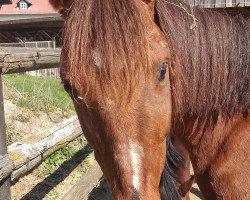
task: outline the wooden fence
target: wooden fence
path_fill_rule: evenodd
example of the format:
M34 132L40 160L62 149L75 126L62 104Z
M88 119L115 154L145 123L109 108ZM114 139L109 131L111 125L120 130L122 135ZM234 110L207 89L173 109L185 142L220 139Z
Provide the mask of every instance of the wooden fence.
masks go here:
M36 50L28 49L23 49L21 52L20 49L13 49L12 53L0 53L0 74L5 74L18 73L30 71L54 68L58 68L59 66L61 49L34 49Z
M6 138L5 121L3 100L2 83L1 75L4 74L17 73L35 70L38 69L46 69L59 67L60 55L60 50L54 49L49 51L45 50L28 51L24 52L17 51L12 54L7 54L4 52L0 52L0 200L11 200L10 189L10 175L17 177L31 169L43 160L43 158L51 154L64 144L65 144L77 137L80 133L80 128L78 121L73 123L71 118L66 124L64 122L58 126L56 130L49 131L37 136L37 140L26 140L19 144L14 144L7 149Z
M0 43L0 47L18 47L35 48L56 48L56 46L55 41L31 41L27 42L29 41L25 41L23 42L7 43Z
M217 8L234 7L245 7L250 6L250 0L183 0L183 1L192 5L207 8Z
M41 133L31 135L22 139L21 140L10 145L7 148L8 155L0 156L0 180L1 180L11 175L11 179L14 180L18 178L26 173L35 167L39 164L46 158L52 154L57 150L61 148L81 135L82 131L78 120L76 116L75 116L60 123L54 127Z
M7 65L11 65L15 64L14 61L15 63L20 65L21 64L26 65L28 61L31 62L37 62L38 65L40 61L41 63L46 64L43 59L56 59L56 64L57 62L60 54L60 50L55 48L55 45L53 41L42 41L38 42L34 42L16 43L0 43L0 58L4 59L5 66ZM39 67L34 72L33 69L26 72L28 74L32 76L40 77L53 78L58 78L60 77L59 68L51 68L51 67L43 69ZM53 61L47 61L52 64ZM14 58L19 60L13 60ZM4 55L6 56L1 56L1 54ZM18 57L18 55L20 56L22 57ZM36 58L38 59L33 59Z
M19 50L10 54L0 53L0 200L11 200L10 189L10 180L14 180L33 169L47 157L56 151L75 139L82 134L80 126L76 116L65 121L60 123L55 127L46 131L23 139L7 147L6 144L6 134L4 116L2 85L1 75L31 71L38 69L44 70L54 68L59 66L60 56L60 50L56 49L50 50L47 49L38 51L27 50L21 54ZM72 199L72 196L76 197L79 199L86 199L91 190L95 187L95 185L102 176L102 172L99 166L95 161L92 167L83 176L73 188L73 189L68 192L63 199Z

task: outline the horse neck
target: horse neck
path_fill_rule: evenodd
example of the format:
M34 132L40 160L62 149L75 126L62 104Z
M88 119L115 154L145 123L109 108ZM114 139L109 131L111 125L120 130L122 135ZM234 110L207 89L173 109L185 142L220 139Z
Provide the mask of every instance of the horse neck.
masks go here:
M174 60L171 72L171 82L173 102L173 106L175 118L183 117L187 115L193 116L205 116L222 112L226 117L230 117L239 112L247 112L250 107L250 98L249 81L250 71L249 67L250 59L250 40L249 36L250 28L250 20L246 17L240 15L234 16L225 12L221 12L189 7L183 4L183 7L177 6L179 1L174 0L170 2L159 0L156 6L156 14L158 24L164 33L169 42Z

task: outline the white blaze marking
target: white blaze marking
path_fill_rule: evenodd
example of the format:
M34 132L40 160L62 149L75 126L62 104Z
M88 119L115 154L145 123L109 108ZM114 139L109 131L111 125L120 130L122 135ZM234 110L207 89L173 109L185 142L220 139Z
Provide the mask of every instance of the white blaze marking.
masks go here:
M133 180L132 180L134 188L137 190L139 190L139 186L140 182L139 183L140 167L140 156L139 154L140 150L136 145L132 143L130 146L130 154L132 163L133 171Z

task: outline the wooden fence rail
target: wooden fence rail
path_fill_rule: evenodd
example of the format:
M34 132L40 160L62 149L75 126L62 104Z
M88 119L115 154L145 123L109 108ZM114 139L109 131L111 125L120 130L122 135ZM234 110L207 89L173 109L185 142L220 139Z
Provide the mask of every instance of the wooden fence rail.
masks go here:
M41 69L55 68L59 67L60 57L61 51L60 49L46 50L41 50L37 49L35 50L31 50L23 49L24 53L19 53L23 51L19 51L18 53L6 54L4 53L0 54L0 74L4 74L19 73L23 72L36 70Z
M73 200L71 199L80 200L87 200L90 192L91 192L103 175L103 173L99 165L95 160L93 164L88 170L74 186L62 199L63 200ZM93 152L92 154L94 154Z
M82 130L81 130L79 122L76 116L75 116L60 123L53 128L41 133L32 135L26 137L20 141L12 144L8 146L8 155L0 156L0 181L12 174L11 180L13 180L18 178L32 169L42 162L43 160L53 153L78 137L82 134Z

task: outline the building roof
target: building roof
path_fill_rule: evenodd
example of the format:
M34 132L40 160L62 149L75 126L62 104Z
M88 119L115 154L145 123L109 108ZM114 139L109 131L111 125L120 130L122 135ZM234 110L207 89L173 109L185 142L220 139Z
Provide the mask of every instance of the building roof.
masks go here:
M30 2L31 6L27 9L20 9L17 5L20 0L12 0L13 3L8 5L2 5L0 9L0 14L52 14L56 13L56 12L51 5L50 6L49 0L23 0L25 1L29 4Z
M0 0L0 6L6 4L11 4L12 2L12 0Z

